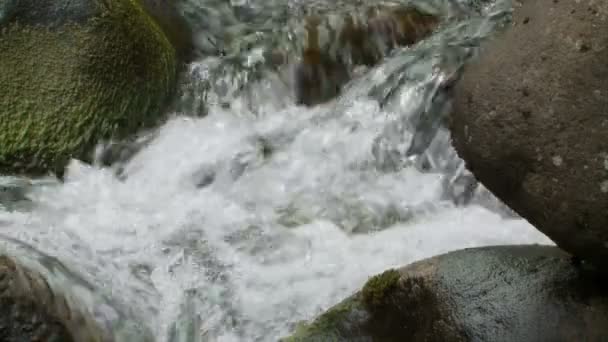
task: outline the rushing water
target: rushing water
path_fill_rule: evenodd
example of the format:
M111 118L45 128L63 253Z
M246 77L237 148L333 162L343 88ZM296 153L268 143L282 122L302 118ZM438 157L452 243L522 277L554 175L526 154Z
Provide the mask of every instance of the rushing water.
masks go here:
M0 231L3 249L23 263L42 272L56 289L70 295L72 305L90 313L116 341L274 341L290 332L296 322L308 320L360 288L368 277L386 269L455 249L492 244L552 243L526 222L516 217L481 187L477 187L450 145L442 117L450 108L445 88L481 39L505 19L507 4L500 2L481 7L464 2L444 2L452 15L457 7L466 14L417 46L396 51L378 66L360 73L336 101L310 108L290 105L288 92L271 74L250 82L244 94L217 93L205 77L222 78L208 71L214 65L225 74L235 69L212 57L191 64L191 81L184 83L184 105L131 159L111 167L71 162L64 181L3 178L0 194ZM235 21L239 29L255 27L254 19ZM186 10L196 18L198 5L215 3L199 1ZM254 14L263 11L247 2L241 6ZM203 117L199 111L203 97L208 103ZM273 16L260 20L262 26L272 24ZM246 59L242 52L234 48L234 54ZM268 1L274 10L281 2Z

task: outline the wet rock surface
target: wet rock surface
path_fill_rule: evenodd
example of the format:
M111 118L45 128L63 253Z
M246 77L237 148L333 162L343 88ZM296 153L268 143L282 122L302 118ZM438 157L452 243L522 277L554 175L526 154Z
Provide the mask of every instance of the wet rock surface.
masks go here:
M371 6L361 10L359 14L345 13L338 15L311 15L305 18L303 28L305 32L300 61L297 65L295 73L296 84L295 89L296 103L309 106L329 101L339 95L342 87L352 78L354 67L361 66L371 67L375 65L393 49L414 44L430 35L439 24L440 18L413 6L402 5L400 6Z
M193 44L193 30L183 17L179 10L180 1L160 0L142 0L143 6L148 14L153 17L156 22L162 29L165 34L176 50L180 61L191 61L196 55Z
M594 263L604 270L608 269L608 157L608 62L608 3L595 1L566 1L541 0L537 1L514 1L513 25L482 45L480 57L470 63L456 86L451 126L454 146L478 180L504 202L568 252Z
M206 115L205 104L220 104L225 107L230 107L229 99L240 95L248 102L257 103L260 95L250 86L259 81L269 82L280 96L274 94L271 99L284 105L298 104L312 106L329 102L340 95L345 85L367 68L379 64L383 58L398 48L413 45L431 36L443 20L442 13L432 12L408 2L378 2L363 5L350 2L327 2L318 9L307 1L304 9L297 10L298 15L281 13L286 10L293 11L289 6L278 6L272 2L264 5L264 13L258 13L258 19L243 17L239 5L228 9L225 4L219 4L205 1L205 16L197 19L189 17L184 5L180 7L189 23L194 26L208 16L212 18L203 32L213 34L205 38L209 46L203 49L199 45L202 39L199 35L195 41L197 53L212 56L194 69L205 70L203 78L197 70L189 76L181 96L185 108L190 108L201 116ZM246 23L235 24L244 19Z
M311 323L299 325L294 335L283 341L540 341L601 341L608 338L608 299L605 278L599 278L593 270L575 265L568 254L553 246L526 245L522 246L496 246L466 249L448 253L414 263L398 270L390 270L371 278L361 291L332 308Z
M58 317L54 315L48 301L43 298L37 298L36 291L31 291L30 286L33 282L26 279L32 279L33 275L19 267L10 259L4 256L0 256L0 341L12 342L41 341L67 342L76 341Z
M39 25L48 27L57 28L61 25L71 22L84 23L90 18L101 13L101 8L96 0L57 1L55 0L4 0L0 2L0 24L7 24L11 22L18 22L23 25Z

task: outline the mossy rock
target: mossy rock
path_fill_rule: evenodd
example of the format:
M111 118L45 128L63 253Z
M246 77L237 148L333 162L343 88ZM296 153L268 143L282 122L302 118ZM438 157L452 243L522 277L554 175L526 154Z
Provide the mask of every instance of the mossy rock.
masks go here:
M330 309L309 324L303 323L298 326L292 336L285 338L281 342L364 342L375 341L392 342L416 340L422 336L415 330L423 326L440 315L436 308L436 298L432 292L432 285L423 275L427 266L421 263L415 263L403 271L391 269L370 278L361 290ZM425 308L425 310L419 310L415 308Z
M397 290L399 285L400 274L397 270L391 269L369 279L362 290L362 294L363 300L367 308L371 311L382 307L386 302L387 297L390 296L390 292Z
M292 336L282 339L281 342L326 342L349 341L363 341L367 340L369 335L365 328L365 322L369 319L370 315L363 305L360 295L355 295L332 308L312 322L308 324L304 323L299 324ZM354 339L355 335L362 339Z
M608 341L608 315L607 276L586 263L574 263L571 256L554 246L522 245L518 246L492 246L457 250L413 263L398 270L390 270L371 278L363 289L327 311L309 324L300 324L291 337L286 338L282 342L394 342L408 341L415 342L519 341L524 342L549 341Z
M157 124L174 89L177 70L176 50L157 23L145 10L140 0L0 0L0 83L4 89L0 94L0 173L40 174L50 172L61 174L71 157L90 162L94 146L102 139L121 139L134 133L139 129Z

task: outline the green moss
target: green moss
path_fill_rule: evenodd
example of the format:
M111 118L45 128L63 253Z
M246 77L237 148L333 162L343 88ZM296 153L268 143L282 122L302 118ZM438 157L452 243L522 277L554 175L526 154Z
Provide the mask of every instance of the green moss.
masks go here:
M369 279L361 291L363 302L368 310L373 311L384 306L387 302L387 298L396 290L397 290L399 285L400 273L396 270L390 269Z
M361 329L367 316L361 304L359 295L356 295L333 307L309 324L302 323L298 325L293 335L287 338L282 339L281 342L301 342L305 341L310 342L326 342L353 341L352 337L362 337L363 332Z
M83 22L65 24L59 27L29 26L12 22L0 31L0 82L4 90L0 93L0 173L23 173L36 174L51 171L61 174L70 157L89 161L92 149L100 139L125 137L141 128L156 124L175 84L177 62L175 51L157 24L144 11L138 0L115 0L100 2L101 14Z
M402 341L407 332L402 325L412 319L402 315L399 308L400 306L408 303L407 299L400 295L399 286L401 275L397 270L391 269L369 279L361 291L328 310L309 324L300 324L291 336L280 341L284 342L333 342L342 341L346 342L369 341Z

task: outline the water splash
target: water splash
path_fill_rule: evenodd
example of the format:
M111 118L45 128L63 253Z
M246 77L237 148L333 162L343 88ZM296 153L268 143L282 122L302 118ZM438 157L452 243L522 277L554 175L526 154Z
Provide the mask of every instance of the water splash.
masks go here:
M72 295L75 304L96 319L105 330L132 334L112 336L117 341L163 341L174 342L215 341L271 341L287 334L299 320L308 320L358 289L368 277L383 270L451 250L493 244L552 243L521 218L501 216L500 203L476 184L450 145L444 122L449 106L449 90L466 60L475 54L477 43L508 18L508 8L502 1L481 6L472 2L442 2L463 19L446 24L437 34L415 46L394 51L379 65L364 71L345 87L343 95L331 102L311 108L292 106L287 90L269 73L249 85L246 92L226 97L227 104L200 103L201 89L186 84L199 98L184 100L181 112L143 140L137 150L109 168L102 152L93 167L74 160L68 167L64 181L4 179L0 186L0 232L5 250L25 245L11 256L35 268L49 279L64 279L59 287ZM259 17L261 2L240 4L233 23L239 28L270 24L275 16ZM209 66L220 68L228 59L193 62L190 74L204 80ZM280 1L267 3L295 16ZM89 311L101 302L114 310ZM213 9L230 8L225 1ZM40 260L54 260L52 265Z

